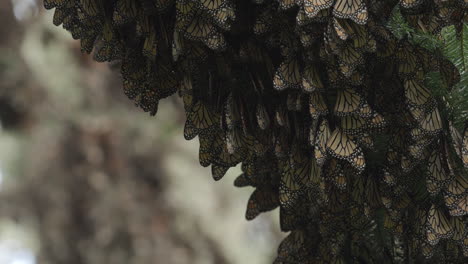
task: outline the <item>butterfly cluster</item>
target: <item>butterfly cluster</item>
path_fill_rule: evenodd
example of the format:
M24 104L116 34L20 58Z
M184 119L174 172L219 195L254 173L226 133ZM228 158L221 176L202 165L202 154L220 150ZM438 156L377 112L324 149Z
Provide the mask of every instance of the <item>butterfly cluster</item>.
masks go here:
M97 61L120 62L125 94L148 113L156 114L159 100L176 93L183 98L187 118L183 135L188 141L198 136L200 144L199 159L202 166L211 166L213 179L220 180L229 168L241 164L243 173L235 180L235 186L255 186L247 206L246 219L253 219L259 214L279 207L281 230L291 232L279 247L276 263L393 263L401 259L424 263L461 263L468 254L468 177L468 128L461 134L444 114L445 105L424 82L428 73L439 71L446 86L451 87L461 79L457 68L446 58L411 42L406 38L398 39L386 25L393 11L398 8L406 22L417 31L437 35L443 27L453 25L459 30L468 20L468 1L462 0L116 0L44 0L46 8L55 8L54 23L70 31L73 37L81 40L82 51L93 52Z

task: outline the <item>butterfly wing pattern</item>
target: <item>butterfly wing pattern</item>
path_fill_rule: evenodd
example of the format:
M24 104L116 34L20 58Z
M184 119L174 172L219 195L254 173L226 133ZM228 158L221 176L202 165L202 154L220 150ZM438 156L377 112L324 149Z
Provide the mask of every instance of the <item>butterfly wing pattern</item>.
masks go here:
M183 100L186 117L184 136L188 141L197 137L200 143L199 156L201 166L211 166L214 180L220 180L229 169L241 163L242 173L235 181L237 187L251 186L256 188L248 201L246 218L251 220L261 213L279 208L282 231L292 231L279 247L276 263L465 263L462 257L468 257L468 177L468 124L461 133L450 122L445 106L426 84L426 75L432 71L440 71L449 89L461 79L457 68L447 59L432 53L405 38L400 39L386 26L393 9L399 8L403 18L415 31L436 35L445 26L454 25L458 28L467 21L467 1L453 0L244 0L43 0L47 9L55 8L53 24L62 26L81 42L82 52L93 53L96 60L120 62L124 93L147 113L156 114L159 100L177 93ZM448 135L456 135L455 142L447 140ZM378 240L384 234L391 234L389 239Z

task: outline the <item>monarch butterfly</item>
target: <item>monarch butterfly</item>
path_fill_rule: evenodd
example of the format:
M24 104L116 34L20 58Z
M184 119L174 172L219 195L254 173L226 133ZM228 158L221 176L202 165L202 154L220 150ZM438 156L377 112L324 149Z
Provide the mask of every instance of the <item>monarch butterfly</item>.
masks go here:
M183 32L185 37L189 39L194 40L203 41L207 39L211 36L216 32L216 28L210 23L205 21L202 16L198 13L196 13L193 17L189 18L191 19L187 26L185 27Z
M423 140L427 136L421 128L417 127L412 129L411 129L410 133L411 137L414 141L419 141Z
M337 0L333 8L333 15L339 18L348 19L352 19L355 23L363 25L367 23L368 15L367 8L363 0Z
M153 61L156 57L157 53L157 46L158 42L156 37L156 33L153 30L148 37L146 37L143 45L142 54L148 58L152 59Z
M427 225L428 242L432 245L436 245L439 239L444 238L448 238L452 236L453 232L452 227L444 212L441 208L437 207L433 204L432 205L428 212Z
M223 178L226 173L229 169L231 167L225 166L214 164L211 165L212 178L216 181L217 181Z
M267 129L269 127L270 123L270 119L267 111L266 110L264 105L260 103L258 104L257 105L257 109L256 113L257 121L258 126L263 130Z
M453 229L453 234L452 239L455 241L459 241L463 240L466 236L466 222L465 224L461 217L451 217L450 222L451 220L451 225Z
M279 1L279 5L281 9L285 10L293 7L296 5L296 0L277 0Z
M279 126L284 127L289 127L289 118L287 110L283 105L279 105L276 110L275 117L276 122Z
M334 109L334 114L338 116L344 116L352 114L359 114L362 116L368 116L371 112L370 107L366 104L364 100L359 93L352 89L346 88L348 89L338 90L338 92Z
M245 150L244 145L239 145L238 149L234 153L230 154L226 143L223 141L222 132L218 131L215 136L215 139L213 143L214 146L212 151L213 155L212 163L218 166L225 167L233 167L242 161L246 154ZM247 143L244 142L243 144L252 144L251 142ZM225 175L223 174L221 177Z
M349 35L348 31L349 32L354 33L352 28L350 27L349 26L350 25L345 23L347 22L341 23L335 18L333 18L333 27L335 32L340 39L343 40L343 41L348 39ZM348 26L346 30L342 25L343 24L344 26Z
M309 155L300 149L299 145L295 145L293 148L292 153L290 154L288 166L286 168L285 174L291 173L292 180L298 183L302 186L305 186L310 183L311 169L312 159L310 159Z
M171 70L172 68L170 63L165 63L161 60L156 64L155 64L150 68L150 72L155 73L148 79L152 80L150 85L154 87L157 94L157 99L159 100L167 97L174 94L177 90L178 83L175 76L175 73Z
M93 56L94 60L98 62L111 62L117 60L119 60L123 50L123 46L121 43L117 42L100 42L95 44L95 50Z
M225 113L224 117L226 125L229 130L231 130L240 125L241 120L239 110L238 112L238 107L233 98L232 93L230 93L227 98L225 103L224 112Z
M115 5L113 16L113 22L117 25L122 25L136 18L139 12L139 10L138 1L126 0L118 0Z
M235 18L235 14L233 9L230 0L202 0L198 3L200 3L201 8L207 10L208 12L220 26L227 30L228 30L230 26L227 22L230 20L234 20Z
M242 187L251 186L256 187L254 183L249 176L248 176L244 173L243 173L237 177L234 182L234 186L237 187Z
M441 73L443 78L448 86L449 90L456 84L460 82L460 73L454 64L449 60L445 58L438 58L437 61L439 66L438 68Z
M239 149L243 146L245 138L239 129L239 128L236 127L227 131L226 132L226 136L225 140L227 148L229 154L233 154Z
M260 213L269 211L274 209L279 206L278 193L276 189L271 186L265 186L257 187L251 195L249 199L245 216L247 220L251 220L258 216Z
M302 108L302 97L303 99L302 93L300 93L292 92L288 94L287 101L287 109L290 111L300 111Z
M93 48L94 45L98 35L96 33L90 32L88 30L88 33L82 36L80 43L81 48L81 52L90 54L92 52Z
M129 99L134 99L140 93L141 87L144 82L145 78L145 71L138 67L141 65L133 60L134 59L124 58L121 69L121 73L123 77L123 88L124 92Z
M352 182L351 196L354 202L355 202L358 204L363 204L365 201L365 178L363 177L355 177Z
M362 53L354 48L354 47L348 44L349 45L345 45L342 49L337 49L337 54L336 54L340 62L340 65L342 65L342 71L341 71L345 76L350 77L357 66L363 63L364 58ZM343 71L344 67L349 68L345 71Z
M327 9L332 6L334 1L332 0L304 0L303 3L304 10L306 15L310 18L312 18L316 16L322 10Z
M69 0L44 0L44 6L46 9L50 9L58 7L61 7L70 2L72 2Z
M366 130L367 123L365 119L361 117L353 115L348 115L340 118L341 124L340 126L343 132L347 134L354 135L361 133L365 128Z
M395 54L397 59L398 67L398 73L403 77L410 77L414 75L419 65L418 64L416 56L414 52L410 47L409 45L399 44L399 46Z
M308 138L310 146L313 147L315 146L316 138L317 134L317 130L319 123L319 119L312 119L312 121L309 127L309 133Z
M435 135L439 133L442 129L442 123L441 118L439 112L437 108L435 108L432 112L428 113L424 119L420 122L421 127L424 131L430 135Z
M283 130L279 130L275 136L274 139L274 150L275 154L278 158L282 158L286 156L286 152L287 154L289 149L289 145L288 134Z
M161 12L165 10L171 6L174 2L174 0L159 0L153 1L155 0L150 0L149 2L152 2L156 5L157 10ZM148 0L144 0L144 2L148 2L149 1Z
M377 48L377 44L376 40L373 35L369 33L367 28L363 26L359 25L355 25L356 31L355 29L356 33L355 35L352 39L353 45L354 48L360 51L373 53L376 52Z
M320 125L317 133L314 151L315 156L318 166L322 166L326 159L328 155L327 156L326 146L330 136L330 130L328 122L326 119L323 119Z
M328 109L322 96L320 92L313 92L309 97L309 111L311 115L314 119L318 118L320 116L329 114L328 113Z
M189 119L187 119L184 126L184 138L187 140L191 140L197 136L199 132L192 124Z
M195 15L188 24L188 25L183 32L185 37L191 40L202 41L210 48L214 50L218 50L223 49L226 45L224 37L215 27L214 25L209 22L205 21L201 15Z
M296 58L291 57L286 59L281 63L276 72L273 80L273 84L274 88L281 91L287 88L299 88L301 84L301 76L298 62Z
M223 50L225 49L227 44L226 43L224 36L220 33L218 32L214 32L213 34L206 39L203 40L203 43L209 48L213 50L219 50L217 51Z
M202 8L203 8L211 12L221 8L226 5L229 0L199 0L198 2Z
M303 263L307 259L305 255L307 254L306 239L305 235L303 230L294 230L281 242L278 248L278 256L274 263Z
M365 188L366 199L368 204L373 208L379 208L382 204L382 202L379 187L376 181L372 175L368 175Z
M157 12L162 12L168 9L174 2L174 0L140 0L142 8L147 14L153 14Z
M375 111L369 119L369 121L368 126L371 128L377 129L385 127L387 124L387 123L384 117L380 114L376 112Z
M408 79L404 81L405 95L409 103L416 106L422 106L426 104L429 100L431 97L430 91L426 88L422 82L417 80L412 79Z
M83 10L87 15L91 17L95 17L97 16L99 12L98 5L100 3L99 1L91 0L80 0L80 3ZM56 0L54 1L58 1L60 0Z
M411 115L412 118L408 118L409 120L407 121L411 120L411 124L412 122L413 124L415 119L418 122L422 122L423 119L427 116L426 113L425 109L419 108L421 107L409 106L409 108ZM424 132L426 131L421 130L423 134L428 134Z
M465 166L466 167L468 168L468 125L466 125L463 133L462 148L462 159Z
M136 105L141 107L145 112L150 112L150 115L153 116L157 113L159 103L159 99L160 99L157 93L157 92L152 89L146 89L140 93L135 101L136 101Z
M59 26L60 25L64 22L67 17L72 15L72 11L69 6L65 6L63 7L57 7L55 10L53 17L53 23L55 26Z
M212 136L203 134L199 134L199 141L200 145L199 150L199 159L200 165L204 167L208 167L212 162L213 156L212 147L213 141Z
M447 183L449 179L447 171L444 167L444 164L442 163L442 159L440 151L436 148L431 154L429 157L427 171L428 169L428 180L432 180L437 187L437 189L443 188L442 187ZM432 194L436 194L435 193L429 190Z
M354 143L350 137L341 131L338 127L331 135L326 144L326 148L328 153L329 153L336 158L346 160L351 163L354 167L360 171L364 170L365 164L365 160L361 148Z
M422 0L400 0L400 5L404 8L413 8L419 5L424 1Z
M313 92L317 90L322 90L324 87L317 69L313 64L307 66L304 70L302 81L302 87L304 91L309 92Z
M176 19L175 28L182 33L192 20L196 13L195 3L197 3L194 1L176 1Z
M294 230L301 226L305 224L307 220L303 217L309 210L309 208L308 203L304 202L302 202L295 205L294 210L288 210L284 208L281 205L280 210L280 226L282 231L289 231Z
M387 185L391 187L396 185L396 176L395 178L394 174L389 172L388 169L385 169L383 175L383 180Z
M449 197L455 198L455 199L467 196L468 192L468 181L464 175L460 173L459 173L457 174L456 174L454 179L448 184L445 190L446 191L445 195Z
M286 171L283 173L279 189L279 202L282 208L286 210L292 210L296 206L300 199L305 193L305 186L300 183L295 181L293 177L294 168L286 168Z
M463 216L468 214L468 195L465 195L458 199L454 199L454 197L447 196L443 198L445 198L445 202L447 206L449 209L449 214L452 216Z
M253 25L253 30L254 34L258 35L262 35L266 33L271 30L273 19L272 9L268 8L264 10L257 16Z
M326 167L325 174L327 174L327 177L332 179L332 183L340 190L345 190L347 186L347 180L345 168L339 161L335 159L331 159L327 165Z
M422 160L426 157L424 156L427 144L426 141L423 140L422 142L416 142L408 146L408 151L412 158L418 160Z
M384 45L377 45L376 54L378 58L380 58L384 59L389 57L395 54L395 50L397 47L397 42L393 39L389 39L391 40L386 41Z
M203 102L199 101L193 105L193 106L187 116L187 118L192 125L197 129L204 130L212 127L217 123L217 119L215 115Z

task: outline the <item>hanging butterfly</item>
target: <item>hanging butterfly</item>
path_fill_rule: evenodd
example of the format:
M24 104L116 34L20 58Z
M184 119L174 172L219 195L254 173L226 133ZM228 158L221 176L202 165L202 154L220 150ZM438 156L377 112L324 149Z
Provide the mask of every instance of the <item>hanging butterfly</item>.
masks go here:
M462 148L462 159L464 164L467 169L468 167L468 125L466 125L463 133Z
M267 186L261 186L257 187L250 197L248 202L246 214L246 219L251 220L258 216L261 213L273 210L274 209L279 206L278 194L278 190L271 186L265 185Z
M363 0L337 0L334 5L333 10L333 15L339 18L347 19L351 19L356 23L361 25L366 24L368 18L368 14L366 5Z
M360 171L363 171L365 167L365 161L364 156L360 147L355 144L352 140L347 134L343 133L341 129L337 128L333 132L327 142L326 145L327 152L331 155L339 159L345 160L351 163L351 165Z
M323 165L328 156L326 149L326 146L328 141L330 137L330 130L328 122L326 119L323 119L318 129L316 139L314 151L316 161L319 166Z
M316 16L322 10L330 8L333 4L334 0L303 0L303 5L305 13L309 18L312 18Z
M281 91L287 88L300 88L302 80L298 61L295 57L287 58L281 63L276 72L273 81L273 85L275 89Z
M427 223L427 237L429 244L434 245L438 243L440 239L445 238L443 239L450 238L453 234L452 227L449 220L442 209L433 204L429 210L428 214Z

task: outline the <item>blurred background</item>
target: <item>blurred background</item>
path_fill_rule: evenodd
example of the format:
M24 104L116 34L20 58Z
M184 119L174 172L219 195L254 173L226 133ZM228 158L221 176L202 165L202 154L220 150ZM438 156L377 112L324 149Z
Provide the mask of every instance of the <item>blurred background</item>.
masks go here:
M248 223L244 217L246 204L252 189L237 189L231 183L240 172L239 168L231 169L223 180L214 183L209 168L202 168L198 162L198 140L188 141L183 140L184 113L181 102L175 97L164 100L156 117L151 117L137 108L123 95L119 73L111 70L109 65L95 63L89 55L80 54L80 44L65 31L52 25L52 11L44 11L41 0L0 0L0 264L91 264L208 263L271 263L276 254L276 248L284 235L279 232L278 211L267 213Z

